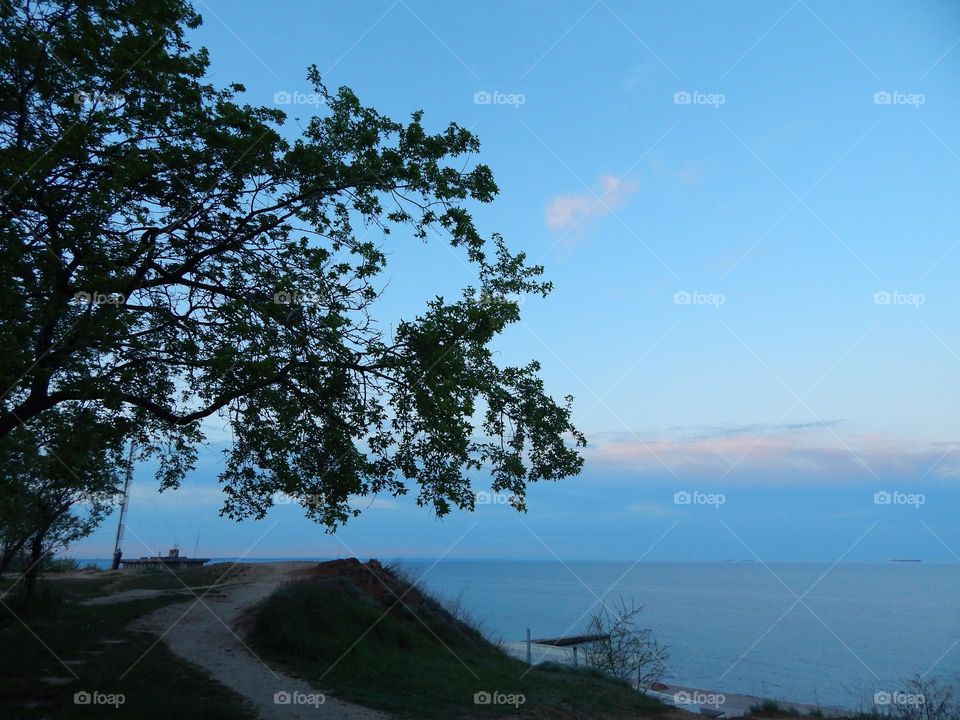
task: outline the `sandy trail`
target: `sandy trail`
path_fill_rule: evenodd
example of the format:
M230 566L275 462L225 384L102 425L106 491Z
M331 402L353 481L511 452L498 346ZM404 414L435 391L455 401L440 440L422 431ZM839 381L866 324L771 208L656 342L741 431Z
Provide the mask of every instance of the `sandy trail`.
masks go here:
M209 672L215 679L249 700L262 718L362 720L387 720L387 715L328 696L301 680L289 676L263 662L247 645L237 623L246 610L314 564L306 562L241 564L236 567L243 573L204 596L204 592L197 592L202 602L193 597L187 602L167 606L136 621L132 629L157 633L175 654ZM274 701L279 692L281 702Z

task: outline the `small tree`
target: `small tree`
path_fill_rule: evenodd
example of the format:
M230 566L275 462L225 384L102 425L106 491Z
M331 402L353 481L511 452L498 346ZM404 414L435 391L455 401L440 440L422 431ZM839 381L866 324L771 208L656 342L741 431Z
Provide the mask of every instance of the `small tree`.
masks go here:
M94 408L73 403L47 415L43 421L22 425L0 440L0 540L3 552L0 558L0 571L6 568L15 555L23 551L26 556L23 569L25 590L28 595L33 594L43 561L53 553L89 535L112 510L118 493L121 474L132 459L123 455L124 426L111 418L101 416Z
M669 653L667 648L659 644L653 636L652 630L637 628L637 620L643 608L631 600L629 604L620 596L618 602L612 606L602 602L600 609L590 619L587 632L591 635L603 635L602 639L585 646L584 651L585 662L588 666L630 683L636 678L639 687L647 687L662 678Z
M960 709L955 699L955 688L951 685L916 675L907 682L904 692L889 695L894 715L903 720L958 720L960 716Z

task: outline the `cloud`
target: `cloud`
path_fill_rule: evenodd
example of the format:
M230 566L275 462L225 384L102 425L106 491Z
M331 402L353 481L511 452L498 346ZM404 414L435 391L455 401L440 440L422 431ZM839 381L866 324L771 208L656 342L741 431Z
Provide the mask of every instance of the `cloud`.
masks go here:
M626 469L643 475L692 480L757 483L832 483L848 481L947 480L960 475L960 447L944 449L936 444L920 444L893 437L848 433L841 436L833 428L839 423L829 422L784 424L771 427L757 425L684 429L674 428L659 437L648 437L627 433L604 433L591 436L586 455L588 466Z
M626 180L610 175L604 175L599 178L601 191L597 193L587 193L557 196L548 202L545 209L546 224L553 230L566 230L583 220L595 219L611 213L624 204L628 197L639 190L639 183L635 180Z
M842 423L838 420L819 420L811 422L795 423L781 423L773 425L767 425L760 423L754 423L746 425L713 425L691 426L676 426L668 429L668 433L689 439L699 439L775 433L815 429L835 428Z

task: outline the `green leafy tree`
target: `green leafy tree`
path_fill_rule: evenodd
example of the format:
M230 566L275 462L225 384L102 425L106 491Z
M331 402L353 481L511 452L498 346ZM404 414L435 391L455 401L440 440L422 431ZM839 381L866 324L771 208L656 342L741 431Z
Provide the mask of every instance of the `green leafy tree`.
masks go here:
M182 0L15 0L0 4L0 322L2 399L0 438L70 402L92 403L119 419L137 416L145 453L159 454L161 486L174 487L192 465L204 418L225 416L235 437L222 474L229 517L263 516L278 491L301 498L309 516L332 528L356 513L356 496L417 490L417 501L443 515L454 507L473 508L470 475L490 474L494 490L509 492L516 508L523 510L526 484L578 473L583 438L570 423L570 397L558 403L545 392L537 363L504 368L495 364L490 342L520 316L516 295L549 293L541 268L510 252L499 236L481 237L466 205L492 200L498 190L488 167L470 162L480 147L475 136L455 124L431 134L420 111L401 124L363 105L349 89L328 92L315 67L307 75L325 104L293 140L283 136L285 116L279 109L242 105L240 84L218 89L206 83L207 53L190 48L184 34L202 19ZM439 233L476 269L476 283L454 299L436 297L389 335L376 321L377 300L385 284L386 252ZM380 234L375 243L357 228Z
M93 404L65 403L32 422L18 426L0 440L0 573L4 570L16 554L25 552L24 585L28 594L34 593L38 573L45 558L90 534L113 509L119 496L120 479L132 458L123 456L124 424L104 415Z

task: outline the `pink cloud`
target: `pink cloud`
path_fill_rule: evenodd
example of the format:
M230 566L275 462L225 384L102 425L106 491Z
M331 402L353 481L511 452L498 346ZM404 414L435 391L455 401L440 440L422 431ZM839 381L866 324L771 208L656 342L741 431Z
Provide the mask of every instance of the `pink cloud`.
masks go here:
M909 477L916 479L942 480L960 475L960 447L945 449L934 444L919 444L896 438L867 435L840 435L828 428L793 430L780 428L769 431L751 428L742 432L690 438L665 437L649 438L626 433L602 434L592 437L586 454L588 463L619 467L644 474L668 474L705 479L770 483L779 481L812 483Z
M586 193L557 196L548 202L545 209L545 221L552 230L567 230L582 220L598 218L613 212L624 204L628 197L639 190L639 183L634 180L626 180L610 175L604 175L599 178L601 188L599 193Z

